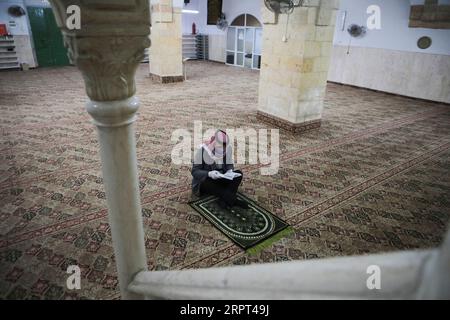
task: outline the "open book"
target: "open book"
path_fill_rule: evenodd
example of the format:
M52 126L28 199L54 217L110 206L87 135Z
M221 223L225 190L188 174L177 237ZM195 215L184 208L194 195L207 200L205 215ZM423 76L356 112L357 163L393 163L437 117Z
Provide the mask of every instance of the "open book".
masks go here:
M220 177L225 179L232 180L236 178L241 176L241 174L239 173L232 172L228 172L224 174L221 174L219 175Z

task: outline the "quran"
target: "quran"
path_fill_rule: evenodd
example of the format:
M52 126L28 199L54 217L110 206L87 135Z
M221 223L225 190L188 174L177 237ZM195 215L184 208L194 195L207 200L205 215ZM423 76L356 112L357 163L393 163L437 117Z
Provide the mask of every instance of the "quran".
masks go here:
M232 180L236 178L241 176L241 174L240 173L232 172L228 172L224 174L219 174L220 177L225 179Z

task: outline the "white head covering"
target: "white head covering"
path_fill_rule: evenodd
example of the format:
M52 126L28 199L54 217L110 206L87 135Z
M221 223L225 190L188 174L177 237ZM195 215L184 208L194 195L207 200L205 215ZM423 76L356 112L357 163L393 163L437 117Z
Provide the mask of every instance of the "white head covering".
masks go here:
M213 159L223 159L226 155L227 150L229 142L229 138L225 131L221 130L217 130L214 136L211 137L210 140L206 141L205 142L202 146L208 153ZM221 146L217 146L217 143L221 144L219 145Z

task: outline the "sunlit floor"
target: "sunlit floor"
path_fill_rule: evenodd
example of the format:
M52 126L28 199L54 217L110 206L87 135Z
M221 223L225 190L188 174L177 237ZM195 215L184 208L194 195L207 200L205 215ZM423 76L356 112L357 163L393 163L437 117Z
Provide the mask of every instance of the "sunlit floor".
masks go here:
M137 76L138 94L142 103L136 129L141 192L148 261L150 270L214 267L227 265L296 260L432 247L441 243L450 214L450 106L437 104L333 84L328 85L322 128L299 135L280 131L281 159L279 174L264 177L252 166L240 166L245 175L242 192L293 226L296 232L254 256L249 256L186 204L191 199L189 166L172 165L170 156L172 147L171 134L175 129L184 128L193 132L194 120L202 120L204 127L241 128L272 128L256 119L258 72L208 62L191 62L188 66L189 82L164 85L153 83L148 76L148 64L141 65ZM0 160L0 298L45 298L50 299L119 298L117 278L102 182L96 132L84 107L86 97L80 73L73 67L0 73L0 121L1 125ZM74 291L65 290L67 266L75 264L82 268L82 290Z

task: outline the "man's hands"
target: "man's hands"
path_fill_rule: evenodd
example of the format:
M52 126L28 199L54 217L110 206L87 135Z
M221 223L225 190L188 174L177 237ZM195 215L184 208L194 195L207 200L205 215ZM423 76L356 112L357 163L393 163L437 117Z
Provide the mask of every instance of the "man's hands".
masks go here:
M217 170L213 170L213 171L208 172L208 175L211 179L216 180L220 178L220 174Z

